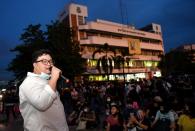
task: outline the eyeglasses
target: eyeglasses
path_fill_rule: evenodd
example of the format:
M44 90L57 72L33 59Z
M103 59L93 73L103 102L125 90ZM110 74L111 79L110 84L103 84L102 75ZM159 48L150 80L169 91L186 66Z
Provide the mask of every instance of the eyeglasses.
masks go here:
M49 65L47 64L54 65L55 62L52 60L51 60L41 59L43 60L35 61L36 63L39 62L43 63L45 65Z

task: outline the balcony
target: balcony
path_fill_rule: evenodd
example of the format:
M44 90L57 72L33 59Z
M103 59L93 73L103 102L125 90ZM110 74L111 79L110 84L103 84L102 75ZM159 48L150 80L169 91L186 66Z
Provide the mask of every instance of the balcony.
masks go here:
M104 45L102 44L107 43L111 46L126 47L128 47L128 40L124 39L117 39L104 37L96 36L89 36L88 39L84 39L80 40L80 44L83 45L81 44L87 45L87 44L91 45L95 44L93 45ZM163 46L164 45L153 43L149 43L141 42L140 45L141 49L157 50L164 51Z
M89 37L87 38L89 39L80 40L80 43L81 45L84 44L86 45L87 44L103 45L105 43L107 43L111 46L117 46L124 47L128 47L128 42L127 40L119 39L109 38L97 36L91 36Z
M142 42L141 43L141 48L143 49L156 50L164 51L163 45L159 44L150 43Z
M161 59L161 58L157 56L153 56L141 55L132 55L134 56L130 56L130 59L134 60L138 60L151 61L160 61Z
M123 27L121 24L120 26L115 24L110 24L99 22L91 22L87 23L87 25L83 25L79 26L79 30L93 30L99 32L97 31L102 31L107 32L124 35L134 36L139 37L153 39L162 41L162 36L158 34L156 34L149 32L139 30L135 29L130 29L132 28Z

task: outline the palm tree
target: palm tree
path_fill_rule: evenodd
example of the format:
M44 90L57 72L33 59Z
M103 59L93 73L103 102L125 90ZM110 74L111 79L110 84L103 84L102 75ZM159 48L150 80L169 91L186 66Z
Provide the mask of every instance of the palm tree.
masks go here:
M113 70L113 60L116 53L115 52L112 48L109 47L108 43L106 43L102 46L104 47L101 47L95 51L93 52L92 57L94 59L95 59L95 55L99 53L103 53L104 55L99 58L98 57L96 68L99 72L101 74L102 74L102 70L107 76L107 80L109 81L109 74L111 74ZM112 52L110 53L114 54L114 56L107 53Z
M121 50L121 55L117 55L114 59L114 63L116 68L119 69L121 69L122 67L123 73L124 87L123 89L124 93L125 94L125 71L124 73L125 66L125 62L129 62L130 59L129 58L125 58L126 53L125 52L124 50ZM123 101L126 105L127 100L127 96L126 95L124 95L124 101Z
M114 59L114 64L117 69L121 69L122 68L123 69L123 73L124 81L125 83L125 71L124 73L125 67L125 62L126 64L127 62L128 66L129 69L129 65L130 58L129 58L125 56L129 56L129 55L126 50L122 49L120 49L120 55L117 55Z
M126 61L124 56L120 55L119 55L115 57L114 60L114 64L117 69L121 69L122 68L123 69L123 73L124 81L125 83L125 75L124 71L125 65L125 61Z

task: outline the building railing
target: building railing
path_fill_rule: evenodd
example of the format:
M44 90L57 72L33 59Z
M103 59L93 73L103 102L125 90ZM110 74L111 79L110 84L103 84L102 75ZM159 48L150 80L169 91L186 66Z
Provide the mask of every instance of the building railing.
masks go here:
M86 39L84 39L80 40L80 42L81 46L82 44L87 45L87 44L89 45L94 44L103 45L105 43L109 43L110 46L126 47L128 47L128 40L124 39L119 39L109 38L97 36L90 36ZM140 45L141 49L145 49L156 50L163 51L164 49L163 50L163 45L159 43L160 44L152 43L140 42Z

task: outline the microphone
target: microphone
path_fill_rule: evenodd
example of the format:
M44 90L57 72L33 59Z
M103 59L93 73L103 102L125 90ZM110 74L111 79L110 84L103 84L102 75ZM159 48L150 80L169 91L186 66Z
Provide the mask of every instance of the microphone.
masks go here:
M67 84L69 81L69 79L62 75L62 72L60 70L60 78L63 79ZM58 68L54 66L53 65L50 69L51 72L52 70L53 67Z
M69 81L70 80L61 74L60 77L68 83Z

